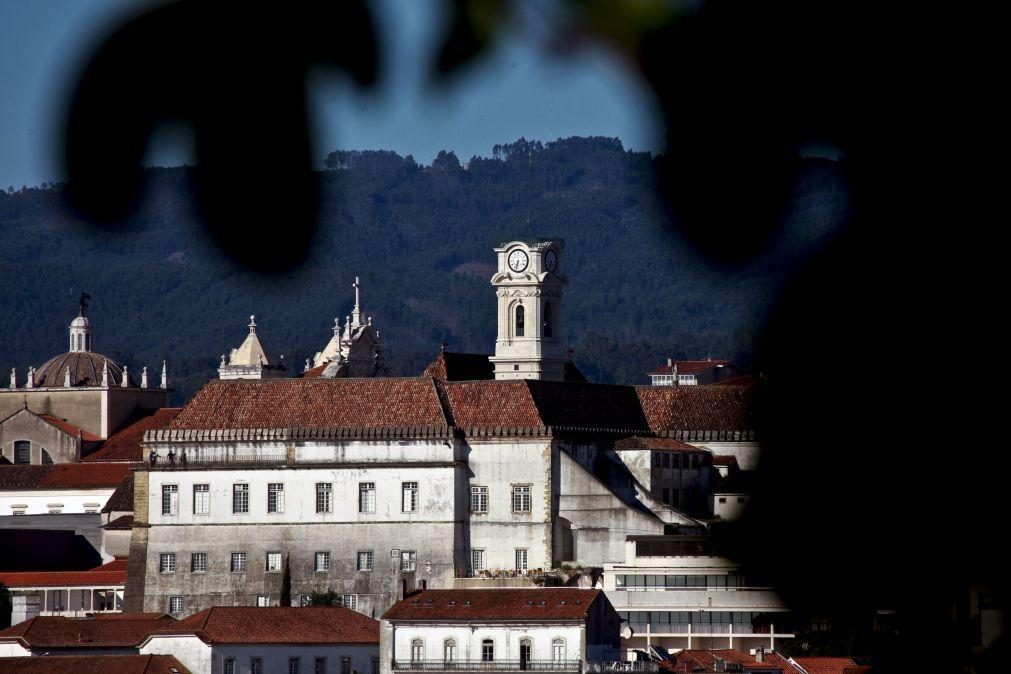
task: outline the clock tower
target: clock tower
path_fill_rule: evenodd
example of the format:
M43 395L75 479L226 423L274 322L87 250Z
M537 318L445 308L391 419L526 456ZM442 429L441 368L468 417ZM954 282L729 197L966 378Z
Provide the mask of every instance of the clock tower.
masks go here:
M562 293L568 280L562 271L561 260L564 244L562 239L534 239L505 242L496 248L498 270L491 280L498 298L498 329L495 353L490 359L494 367L496 380L521 379L563 380L568 356L563 336Z

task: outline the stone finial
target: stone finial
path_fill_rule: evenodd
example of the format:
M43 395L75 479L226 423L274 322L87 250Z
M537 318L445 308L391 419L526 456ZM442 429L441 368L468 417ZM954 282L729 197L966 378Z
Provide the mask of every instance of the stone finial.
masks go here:
M250 318L250 323L248 326L250 330L250 334L255 334L256 323L255 322L255 315L251 315Z
M161 376L160 388L167 389L168 387L167 364L167 360L163 360L163 365L162 369Z
M368 326L372 326L372 317L370 316L368 316L367 321Z
M17 384L16 369L12 368L10 376L10 389L13 390L17 388Z
M72 386L70 367L68 366L64 372L64 387L68 388Z
M221 356L220 365L219 367L226 367L227 365L226 357L223 353Z
M26 388L30 389L34 388L34 377L35 371L33 367L29 367L27 377Z
M149 384L148 381L148 369L145 365L142 369L141 380L141 388L147 389Z
M107 359L103 360L102 379L102 386L107 388L109 385L109 376L108 363Z
M340 332L340 324L339 317L334 318L334 325L333 330L334 336L339 336Z
M129 384L128 366L124 365L122 372L121 387L127 388Z
M311 369L310 360L309 358L305 359L305 363L303 372L307 372Z

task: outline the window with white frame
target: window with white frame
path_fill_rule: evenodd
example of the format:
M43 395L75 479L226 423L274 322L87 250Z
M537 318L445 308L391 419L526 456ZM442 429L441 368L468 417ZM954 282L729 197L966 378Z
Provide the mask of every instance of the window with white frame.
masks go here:
M178 499L178 485L173 484L171 485L162 485L162 515L177 515L179 502Z
M373 551L359 551L357 554L357 571L373 571L374 555Z
M235 674L235 658L225 658L222 663L222 674Z
M522 572L528 569L528 549L515 549L515 569Z
M288 674L300 674L300 657L289 657L288 662Z
M561 638L556 638L552 640L552 659L555 663L565 661L565 641Z
M245 552L232 552L230 559L230 571L233 573L244 573L246 570L246 564L247 558Z
M282 552L269 552L266 554L265 567L265 572L281 572Z
M512 506L513 512L520 513L527 513L531 512L531 485L514 485L512 492Z
M159 557L159 573L174 573L176 570L176 557L175 553L161 553Z
M475 573L486 569L485 560L485 549L472 549L471 554L471 561L472 571Z
M267 513L284 513L284 483L268 483L267 494Z
M401 556L400 571L414 571L416 568L417 552L412 550L401 550Z
M374 656L372 656L370 664L370 674L380 674L379 658Z
M488 513L488 486L471 486L470 508L472 513Z
M448 663L455 662L456 659L457 643L455 639L448 639L444 641L444 661Z
M233 484L233 514L244 514L249 512L249 485L244 483Z
M209 484L193 484L193 513L207 515L210 511L210 495Z
M485 662L490 662L494 661L494 642L491 638L482 640L481 656L481 660Z
M191 572L196 573L205 573L208 569L208 558L207 553L192 553L191 558Z
M326 657L316 657L314 661L314 674L326 674Z
M270 607L270 599L269 595L257 595L257 607Z
M417 512L418 508L418 482L402 482L402 508L403 512Z
M424 641L421 639L413 639L411 643L411 662L424 662Z
M341 674L352 674L351 659L349 656L342 656L340 663L340 670Z
M320 572L329 571L330 567L330 551L320 551L315 553L315 571Z
M332 512L333 498L333 487L332 483L316 483L316 513L328 513Z
M181 614L183 611L183 596L171 596L169 599L169 614Z
M374 513L376 510L376 491L374 482L364 482L359 484L359 512L364 513Z
M342 596L342 605L347 608L354 610L357 610L357 602L358 596L355 594L346 594Z
M262 657L250 657L250 674L263 674L263 662Z

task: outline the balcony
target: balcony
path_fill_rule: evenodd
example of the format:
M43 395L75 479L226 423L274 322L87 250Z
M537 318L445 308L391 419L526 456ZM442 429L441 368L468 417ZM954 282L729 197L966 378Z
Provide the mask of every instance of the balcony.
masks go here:
M652 673L659 672L660 667L658 662L650 661L612 661L608 662L587 662L585 671L589 674L603 674L609 672L641 672Z
M478 660L451 660L398 661L394 660L392 666L394 671L440 672L493 671L538 671L577 672L581 671L581 660L494 660L490 661Z

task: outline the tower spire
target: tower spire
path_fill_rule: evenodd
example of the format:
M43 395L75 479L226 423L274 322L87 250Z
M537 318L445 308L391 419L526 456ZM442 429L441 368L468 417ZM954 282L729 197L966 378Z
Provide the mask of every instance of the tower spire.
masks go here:
M361 318L360 295L361 286L359 277L355 275L355 279L353 286L355 293L355 305L352 313L353 325L355 327L359 327L362 322Z

